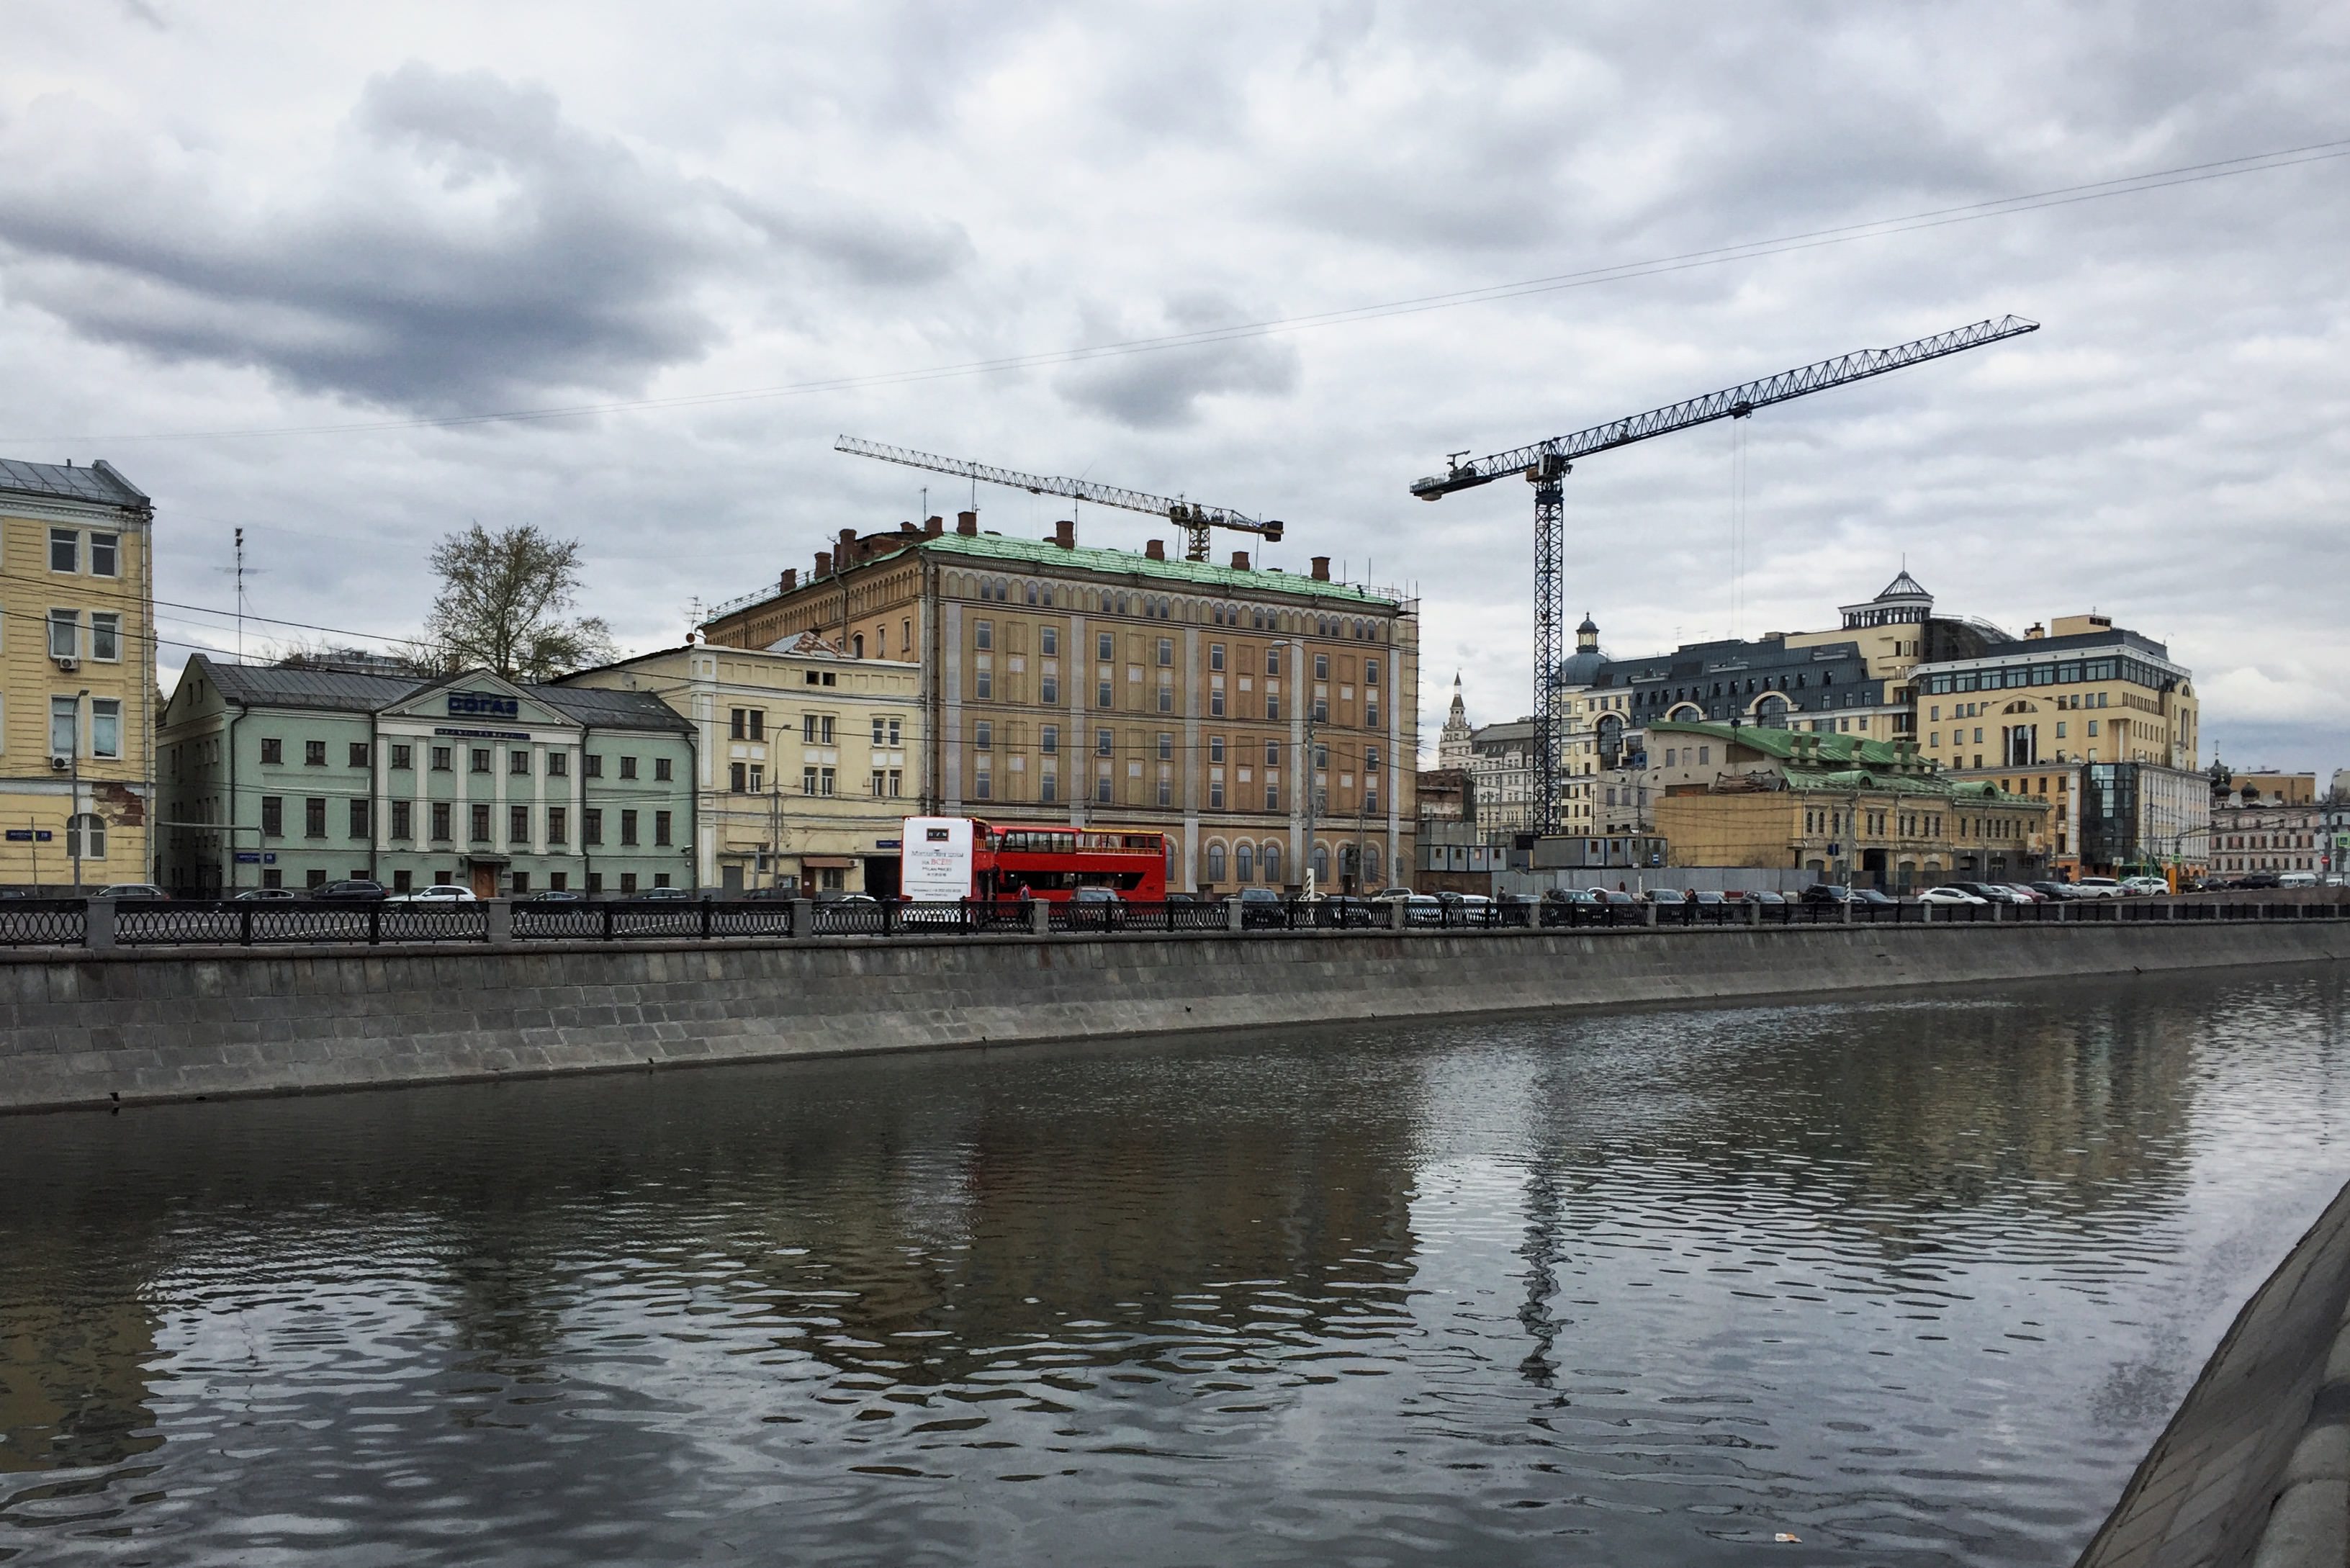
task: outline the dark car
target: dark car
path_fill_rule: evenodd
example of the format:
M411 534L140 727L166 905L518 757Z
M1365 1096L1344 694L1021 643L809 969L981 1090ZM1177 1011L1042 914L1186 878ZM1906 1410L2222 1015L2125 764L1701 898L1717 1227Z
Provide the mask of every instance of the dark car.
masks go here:
M1851 898L1855 903L1870 908L1898 908L1898 900L1879 889L1873 888L1859 888L1852 890Z
M1852 891L1838 884L1820 883L1809 886L1803 890L1800 900L1805 903L1827 904L1846 902L1853 897Z
M529 895L527 901L537 903L572 903L586 902L585 896L577 890L548 888Z
M243 889L234 895L234 901L270 901L291 900L296 897L293 890L279 887L266 887Z
M1271 888L1243 888L1230 897L1228 901L1240 903L1243 910L1243 922L1245 927L1282 926L1288 924L1280 894Z
M1692 901L1682 890L1670 888L1660 887L1648 889L1643 896L1648 902L1662 906L1677 906Z
M2043 879L2028 884L2032 888L2052 901L2059 901L2074 899L2080 897L2079 889L2071 883Z
M388 897L387 889L379 882L363 878L349 878L329 882L312 892L310 896L319 901L376 902L384 900Z
M1744 896L1744 901L1764 905L1784 905L1788 901L1783 893L1769 888L1747 892Z
M1163 901L1171 904L1193 904L1201 902L1194 894L1175 890L1170 890L1164 896Z
M2258 871L2244 875L2232 885L2241 889L2272 889L2281 887L2279 875L2272 871Z
M151 884L117 884L103 887L96 896L99 898L126 901L151 901L168 900L169 895L161 888Z

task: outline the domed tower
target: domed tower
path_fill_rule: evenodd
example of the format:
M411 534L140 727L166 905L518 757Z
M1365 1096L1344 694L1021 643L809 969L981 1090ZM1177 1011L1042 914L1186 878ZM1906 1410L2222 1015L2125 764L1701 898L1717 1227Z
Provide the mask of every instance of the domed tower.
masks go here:
M1438 762L1439 768L1466 768L1473 759L1472 732L1466 717L1461 678L1457 671L1449 715L1440 733Z
M1557 671L1558 685L1564 690L1583 690L1595 683L1607 659L1599 649L1599 627L1587 612L1576 630L1576 650L1562 661Z

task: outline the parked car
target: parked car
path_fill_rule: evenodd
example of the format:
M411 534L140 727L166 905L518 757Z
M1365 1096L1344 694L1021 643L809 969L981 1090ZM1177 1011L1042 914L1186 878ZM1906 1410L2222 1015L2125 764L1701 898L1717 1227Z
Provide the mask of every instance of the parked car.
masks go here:
M95 897L127 901L146 901L167 900L170 895L155 885L126 883L110 885L101 888Z
M1641 901L1630 893L1620 889L1602 889L1596 895L1602 902L1610 907L1635 907Z
M1926 888L1918 895L1917 901L1921 905L1945 905L1985 907L1989 901L1958 885L1952 884Z
M2317 885L2316 873L2309 871L2297 870L2279 873L2276 885L2281 888L2311 888Z
M2119 882L2114 878L2099 877L2084 877L2075 885L2084 898L2115 898L2126 896Z
M1801 894L1801 901L1807 903L1842 903L1852 897L1851 890L1838 884L1827 883L1817 883L1805 888Z
M2029 885L2019 883L2002 884L2024 901L2035 904L2049 901L2050 896Z
M389 893L380 883L367 878L348 878L328 882L310 894L313 898L319 901L380 902L385 900Z
M479 902L477 897L469 888L450 884L434 884L407 893L390 895L387 901L408 903L453 904Z
M2078 888L2069 882L2044 880L2031 884L2033 889L2052 900L2070 900L2078 898L2081 895Z
M827 905L847 904L875 905L879 901L871 895L838 889L820 889L813 896L816 902ZM685 889L674 888L652 888L629 896L631 901L647 902L691 901L692 894Z
M1747 892L1743 897L1743 901L1770 906L1783 906L1789 901L1783 894L1773 889L1759 889Z
M2262 890L2279 888L2282 884L2280 874L2272 871L2256 871L2239 877L2230 885L2236 889Z
M1372 896L1378 899L1396 898L1410 898L1418 896L1409 887L1392 886L1379 890Z
M291 901L296 897L294 891L281 887L265 887L243 889L234 894L233 901Z
M1719 909L1726 907L1729 901L1723 892L1708 889L1693 889L1688 891L1687 898L1700 906L1711 909Z
M2171 890L2166 878L2151 876L2137 876L2123 879L2120 885L2125 894L2130 896L2167 896Z
M1871 908L1891 908L1898 907L1899 900L1875 888L1858 888L1852 890L1851 897L1856 903Z
M2018 896L2003 885L1976 881L1960 881L1947 885L1968 892L1985 903L2016 904L2031 900Z
M586 901L585 895L576 890L567 888L561 889L548 888L528 895L527 901L537 903L577 903Z
M1648 902L1661 906L1679 906L1690 901L1688 897L1681 889L1661 887L1647 889L1641 897Z

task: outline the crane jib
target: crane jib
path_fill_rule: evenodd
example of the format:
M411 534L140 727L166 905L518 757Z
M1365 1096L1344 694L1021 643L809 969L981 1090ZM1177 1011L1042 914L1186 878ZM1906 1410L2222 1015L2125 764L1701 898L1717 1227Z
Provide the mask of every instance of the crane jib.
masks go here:
M1743 417L1759 409L2037 330L2039 323L2011 316L1981 322L1887 348L1860 350L1559 437L1454 466L1446 474L1421 479L1410 487L1414 494L1429 500L1513 475L1533 473L1546 457L1569 462L1726 417Z

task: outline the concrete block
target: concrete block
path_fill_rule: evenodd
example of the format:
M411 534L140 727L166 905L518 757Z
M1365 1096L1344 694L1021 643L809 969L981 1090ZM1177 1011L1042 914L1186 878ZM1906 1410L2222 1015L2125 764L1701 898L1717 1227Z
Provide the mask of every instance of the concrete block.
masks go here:
M2350 1556L2350 1480L2310 1480L2293 1485L2279 1498L2271 1511L2251 1560L2254 1568L2339 1568Z

